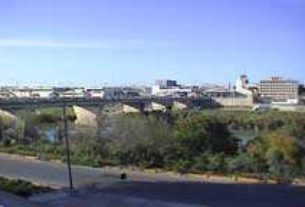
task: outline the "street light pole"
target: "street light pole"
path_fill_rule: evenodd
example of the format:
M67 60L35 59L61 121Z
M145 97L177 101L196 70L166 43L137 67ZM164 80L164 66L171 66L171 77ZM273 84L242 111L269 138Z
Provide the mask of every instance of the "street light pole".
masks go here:
M69 186L70 190L73 190L74 186L73 187L73 182L71 166L70 157L70 149L68 133L68 123L66 109L66 105L64 105L63 108L63 112L64 128L65 145L66 150L67 162L68 173L69 179Z

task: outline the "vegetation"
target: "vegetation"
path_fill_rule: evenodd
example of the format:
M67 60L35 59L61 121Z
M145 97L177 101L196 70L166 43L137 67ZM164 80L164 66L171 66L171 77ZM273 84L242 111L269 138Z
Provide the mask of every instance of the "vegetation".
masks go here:
M31 184L31 183L26 181L20 180L13 180L0 177L0 189L4 191L9 192L22 197L28 197L30 196L48 192L52 191L52 189L47 187L43 187Z
M267 112L235 112L214 110L200 111L188 111L168 113L155 113L147 115L134 114L116 115L109 117L101 117L99 129L84 127L73 128L73 134L71 131L71 158L73 163L98 167L103 165L130 166L141 168L158 168L176 171L182 173L212 173L241 175L262 178L271 178L280 182L289 182L294 178L303 176L305 160L305 116L300 113L271 111ZM1 151L12 153L31 154L43 154L45 159L60 159L65 161L64 148L60 142L56 144L50 143L44 139L37 137L29 143L21 145L11 140L9 146L3 138ZM40 114L39 124L46 122L60 125L60 119L52 119L45 114ZM32 141L37 139L41 141Z

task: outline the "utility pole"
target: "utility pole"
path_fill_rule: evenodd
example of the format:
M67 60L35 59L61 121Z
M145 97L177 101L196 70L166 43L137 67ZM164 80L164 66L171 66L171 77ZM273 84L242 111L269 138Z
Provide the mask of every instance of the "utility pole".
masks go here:
M67 163L67 164L69 180L69 186L70 190L73 190L74 186L73 187L73 182L71 166L70 157L70 149L68 133L68 124L66 108L66 104L64 104L63 108L63 112L64 128L65 145L66 149Z

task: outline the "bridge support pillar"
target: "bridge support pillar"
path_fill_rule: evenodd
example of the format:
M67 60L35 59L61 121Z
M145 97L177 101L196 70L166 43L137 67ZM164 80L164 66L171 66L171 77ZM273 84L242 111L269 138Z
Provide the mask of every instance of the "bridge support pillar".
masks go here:
M0 109L0 115L1 119L3 116L4 120L3 118L2 121L6 121L10 123L18 121L17 120L17 119L16 115L12 114L11 112Z
M171 109L176 110L183 110L188 108L188 105L184 103L176 101L174 101L173 106L173 108Z
M75 106L74 104L73 109L76 116L76 119L75 124L78 125L84 126L88 126L96 128L98 127L98 119L97 115L99 112L98 113L99 108L95 109L88 109L83 107Z
M155 111L166 111L167 109L167 107L166 106L159 103L153 102L151 102L152 110Z
M140 113L141 111L142 110L134 106L132 106L128 104L124 103L123 106L123 112L126 113Z

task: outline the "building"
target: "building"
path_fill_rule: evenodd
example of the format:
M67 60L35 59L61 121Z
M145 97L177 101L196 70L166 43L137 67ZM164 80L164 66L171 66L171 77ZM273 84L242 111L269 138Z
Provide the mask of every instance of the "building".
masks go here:
M299 85L299 95L304 96L305 96L305 85L304 84L300 84L302 85Z
M52 89L54 90L53 91L50 97L57 98L84 98L85 96L85 89L82 87L57 87Z
M302 83L299 87L299 103L303 105L305 105L305 85L303 84Z
M162 88L177 87L178 85L177 86L177 81L175 80L168 80L164 79L166 80L156 80L155 85L158 85Z
M205 90L204 92L205 96L209 97L212 101L214 104L219 105L225 107L252 107L254 103L254 92L253 88L255 88L255 86L249 84L249 80L247 76L245 75L241 75L237 80L235 86L231 87L231 84L227 87L221 86L217 86L211 87Z
M247 95L257 96L259 92L259 85L257 84L250 83L250 82L247 75L240 75L236 82L235 89L236 91L241 93Z
M33 89L29 87L12 87L8 90L12 93L13 93L16 98L32 98L33 96Z
M50 98L48 97L52 94L53 90L51 87L4 87L6 88L1 88L1 97L14 98Z
M138 92L141 97L150 97L152 94L152 88L147 86L133 86L132 88Z
M13 93L7 90L1 88L0 91L0 99L5 99L16 98L16 95Z
M297 104L299 99L299 82L294 80L286 79L281 78L283 77L273 77L269 80L264 80L260 81L259 88L260 100L263 102L275 103L292 104Z
M103 90L105 89L99 88L86 88L85 91L85 97L88 98L104 98L105 91Z
M152 88L152 94L153 96L166 97L176 97L174 98L188 97L193 91L193 87L182 86L177 84L177 81L173 80L157 80L155 85Z
M126 93L124 87L105 87L104 90L104 98L107 99L121 99L126 98Z
M50 96L53 92L53 88L49 87L35 87L37 88L32 88L31 90L31 94L32 98L49 98Z
M253 99L252 95L241 93L237 91L222 87L215 87L217 88L212 88L205 91L205 95L209 98L210 98L212 102L215 106L232 107L252 107L254 103L253 104Z
M235 87L236 92L240 92L239 93L247 95L252 96L252 92L249 87L250 87L249 82L249 80L247 76L246 75L242 75L237 79Z

